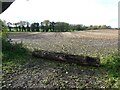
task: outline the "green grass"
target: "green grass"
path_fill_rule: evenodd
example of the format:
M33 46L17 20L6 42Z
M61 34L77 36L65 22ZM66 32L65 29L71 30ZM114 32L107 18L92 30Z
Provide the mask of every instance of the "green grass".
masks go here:
M120 73L119 70L120 72L120 67L119 69L120 65L120 56L118 54L114 53L115 54L109 55L104 58L103 59L104 62L103 63L108 70L109 68L110 73L111 71L112 76L117 77L119 77Z
M120 57L118 53L112 53L114 54L107 55L107 56L103 58L103 62L102 62L104 66L103 66L106 70L107 68L108 73L108 77L109 77L108 81L109 87L115 86L113 87L116 88L120 88Z
M16 63L20 64L24 64L26 62L26 58L28 58L28 56L30 52L30 51L22 46L22 43L18 43L14 44L9 43L8 41L2 40L2 60L3 58L2 63L9 63L7 62L11 63L9 62L13 63L18 64Z

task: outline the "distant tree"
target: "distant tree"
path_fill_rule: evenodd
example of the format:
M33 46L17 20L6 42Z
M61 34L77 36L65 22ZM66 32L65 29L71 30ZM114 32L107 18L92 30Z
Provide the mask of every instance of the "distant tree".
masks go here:
M101 25L101 29L107 29L107 26L105 25Z
M50 22L50 31L53 31L54 33L55 29L55 22Z
M22 30L23 31L21 32L26 31L27 22L25 21L20 21L19 24L20 22L20 26Z
M99 28L97 27L99 26L95 25L93 26L93 30L95 30Z
M30 31L30 24L31 23L27 22L27 27L26 28L29 33Z
M94 30L94 25L90 25L89 29L90 28L92 30Z
M99 29L111 29L111 26L103 25L91 25L87 28L92 30Z
M80 31L81 25L75 25L75 30Z
M69 31L74 31L75 29L75 25L71 24L69 24Z
M33 32L37 32L35 31L39 32L39 23L32 23L31 26L31 31Z
M99 26L97 25L91 25L86 29L90 30L94 30L99 29Z
M73 31L78 30L76 31L84 30L88 30L92 29L90 30L99 29L111 29L111 26L103 25L94 25L86 26L82 24L71 24L64 22L51 22L48 20L44 20L44 21L39 24L40 23L32 23L30 26L30 23L26 21L21 21L17 23L11 24L13 23L8 22L7 25L9 29L9 31L12 31L12 28L15 28L17 32L18 31L23 31L21 32L26 31L30 31L35 32L35 31L39 32L40 30L38 29L41 29L41 31L46 32L50 31L53 32L62 32ZM14 25L16 26L13 26Z
M40 27L43 32L45 31L44 28L43 22L41 22L41 26Z
M87 26L83 25L82 29L83 27L83 30L85 30L87 29Z
M35 27L33 22L31 25L31 31L34 32L35 31Z
M101 29L101 25L98 25L98 29Z
M108 30L109 29L113 28L111 26L107 26Z
M25 31L26 31L26 29L24 25L22 25L22 32Z
M18 23L14 23L15 27L13 27L17 30L15 31L18 31L19 23L18 21Z
M55 30L59 32L65 32L69 31L69 24L64 22L56 22L55 26Z
M11 27L12 23L10 22L8 22L7 25L10 32L12 31L11 28L12 30L12 25Z
M21 33L21 28L22 30L20 23L18 27L18 28Z
M81 30L85 30L87 28L85 26L81 24L78 24L74 26L75 28L75 30L80 31Z
M44 29L47 33L49 31L50 27L50 21L48 20L44 20L42 23L44 27Z
M35 27L37 32L39 32L39 23L34 23Z

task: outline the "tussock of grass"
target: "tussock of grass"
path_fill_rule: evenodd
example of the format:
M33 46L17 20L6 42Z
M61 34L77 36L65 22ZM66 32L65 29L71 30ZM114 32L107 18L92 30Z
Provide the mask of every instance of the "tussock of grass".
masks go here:
M109 55L108 55L103 58L102 61L103 66L104 64L104 69L107 69L108 73L108 80L107 81L110 88L120 88L120 57L118 53L114 53Z
M25 63L27 59L26 59L29 53L30 53L29 50L23 47L22 43L11 44L9 41L3 40L2 41L2 62L5 63L10 62L14 63L18 64L16 63L23 64Z
M113 75L115 77L119 77L120 73L119 70L120 72L120 67L119 69L120 65L120 56L116 53L108 55L105 57L104 57L102 61L104 62L102 62L104 66L108 69L112 76Z

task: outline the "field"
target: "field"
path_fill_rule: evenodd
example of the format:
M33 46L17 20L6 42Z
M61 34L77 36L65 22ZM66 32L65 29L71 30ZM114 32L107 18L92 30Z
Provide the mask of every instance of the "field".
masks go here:
M13 59L15 65L13 65L13 62L7 63L3 61L3 73L4 71L3 80L3 87L17 87L40 88L44 87L45 88L93 88L91 87L98 88L116 88L120 87L119 81L120 83L119 76L118 78L114 78L107 68L105 66L97 67L99 68L93 67L89 67L81 66L73 64L61 63L55 61L39 59L35 58L31 56L31 53L27 54L23 52L23 54L22 52L23 57L18 57ZM118 50L118 31L116 30L87 30L89 31L69 32L15 32L9 33L9 38L13 39L13 43L16 42L22 42L23 46L28 48L31 51L38 49L59 52L63 52L78 55L84 54L82 55L96 56L100 57L102 61L100 62L102 63L104 62L102 57L104 57ZM19 60L22 60L26 62L23 64L19 64Z
M89 31L71 32L51 32L45 33L41 32L27 33L10 33L10 35L9 37L15 41L18 42L22 41L24 45L25 45L30 48L35 49L41 49L51 51L59 52L63 52L73 54L91 54L96 54L96 53L101 55L102 54L107 54L116 49L117 51L118 45L118 31L116 30L89 30Z

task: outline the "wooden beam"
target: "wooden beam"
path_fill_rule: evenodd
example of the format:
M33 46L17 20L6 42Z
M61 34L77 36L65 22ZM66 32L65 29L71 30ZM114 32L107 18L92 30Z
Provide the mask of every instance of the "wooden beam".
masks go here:
M100 59L96 57L92 57L80 55L74 55L63 53L50 52L42 50L38 50L40 51L34 51L32 52L32 56L39 58L41 58L51 60L64 61L62 62L75 63L80 65L95 66L100 66Z

